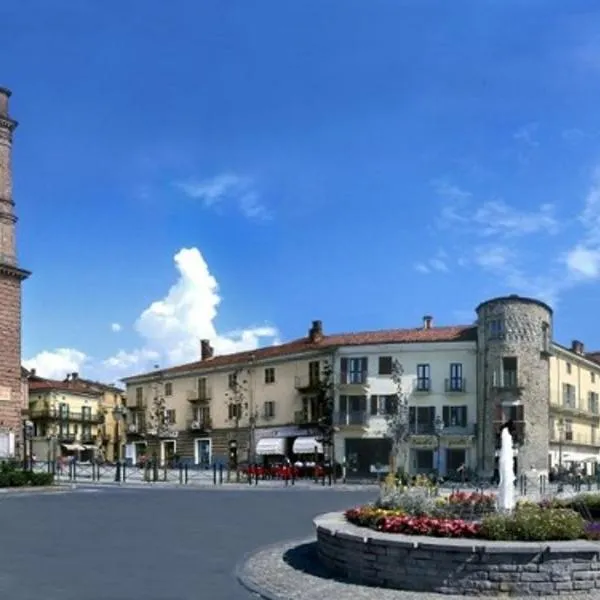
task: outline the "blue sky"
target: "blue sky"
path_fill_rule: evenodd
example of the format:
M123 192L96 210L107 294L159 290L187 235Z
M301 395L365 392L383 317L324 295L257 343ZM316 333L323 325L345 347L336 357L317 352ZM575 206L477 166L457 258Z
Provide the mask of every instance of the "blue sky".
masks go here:
M21 263L34 272L24 287L24 359L50 376L72 370L113 380L157 364L196 359L199 337L210 337L222 352L304 335L312 319L322 319L326 331L418 326L424 313L433 313L437 325L472 321L479 301L498 294L525 293L551 301L556 307L555 336L561 342L582 338L588 347L600 347L600 322L594 318L600 297L600 110L600 8L595 1L477 1L461 3L389 0L267 0L159 1L3 0L0 83L13 89L11 111L21 124L15 135L14 166Z

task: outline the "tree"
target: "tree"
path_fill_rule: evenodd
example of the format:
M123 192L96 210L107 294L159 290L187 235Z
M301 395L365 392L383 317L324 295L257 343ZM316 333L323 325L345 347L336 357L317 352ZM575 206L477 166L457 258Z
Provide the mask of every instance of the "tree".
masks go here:
M403 474L408 473L409 451L409 418L408 395L404 390L403 385L403 381L404 369L401 363L395 358L392 367L392 380L396 387L395 400L391 413L387 417L387 436L392 440L392 448L390 460L390 465L392 472L398 470Z
M251 368L240 368L233 372L229 377L229 388L225 395L226 402L228 409L228 420L233 421L236 440L239 442L239 429L243 422L247 421L249 429L249 454L253 454L254 450L254 431L258 415L254 407L250 405L248 400L249 396L249 390L248 379L251 375Z
M317 428L318 433L317 440L323 444L324 450L333 466L333 455L334 437L335 429L333 416L334 410L335 386L333 369L329 362L325 361L322 366L320 376L316 386Z

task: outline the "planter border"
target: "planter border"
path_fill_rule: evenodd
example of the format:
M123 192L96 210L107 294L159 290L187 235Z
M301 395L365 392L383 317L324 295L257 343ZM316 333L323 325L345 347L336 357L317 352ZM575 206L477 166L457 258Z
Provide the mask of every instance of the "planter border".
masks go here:
M322 514L314 519L319 557L322 563L337 574L357 583L410 591L425 591L449 594L484 595L532 595L543 596L591 592L600 595L600 542L582 540L545 542L522 542L492 541L464 538L442 538L385 533L349 524L341 512Z

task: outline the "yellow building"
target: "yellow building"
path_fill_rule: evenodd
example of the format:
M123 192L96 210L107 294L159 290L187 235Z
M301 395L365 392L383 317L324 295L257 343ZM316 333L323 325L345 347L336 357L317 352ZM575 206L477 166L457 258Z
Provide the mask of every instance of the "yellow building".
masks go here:
M202 340L201 361L124 379L129 412L127 456L133 462L139 462L141 455L156 453L162 464L176 458L195 464L210 464L213 459L226 461L231 443L235 444L239 461L247 460L255 451L259 456L269 443L279 445L269 451L282 455L290 453L294 438L309 437L318 414L311 391L331 353L305 341L215 357L208 341Z
M583 343L574 340L570 349L554 343L550 359L550 411L549 428L550 434L549 467L557 469L561 466L567 469L574 465L587 465L587 472L591 473L595 464L600 458L600 438L598 430L600 423L600 365L595 360L595 355L585 354Z
M83 461L95 459L102 451L101 427L104 422L104 416L101 408L102 392L76 380L57 381L40 378L33 372L29 379L29 419L33 424L32 450L37 460L53 460L61 456L74 456Z

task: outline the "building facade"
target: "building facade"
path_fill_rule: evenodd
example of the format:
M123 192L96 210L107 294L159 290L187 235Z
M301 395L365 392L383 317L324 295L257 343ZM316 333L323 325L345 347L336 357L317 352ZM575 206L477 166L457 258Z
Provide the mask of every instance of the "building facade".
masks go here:
M150 448L165 462L172 458L200 464L226 460L233 443L241 460L257 460L272 456L282 458L325 454L318 433L319 409L316 392L327 364L331 368L335 434L331 459L346 466L349 476L371 476L388 468L391 449L390 419L398 412L398 397L406 399L408 470L412 473L438 471L446 476L463 468L491 478L497 470L501 429L507 425L512 435L516 472L536 475L576 466L591 474L600 458L599 428L600 353L585 353L582 342L574 342L569 349L553 341L553 313L551 307L538 300L513 295L484 301L475 309L476 319L472 325L437 327L428 315L417 328L333 335L324 335L321 321L314 321L306 337L286 344L232 355L214 356L208 340L201 341L201 361L124 379L132 417L129 423L128 452L132 460Z
M33 425L31 448L37 460L53 461L61 457L73 456L82 461L96 460L101 454L102 445L101 428L104 422L104 415L101 408L102 392L75 380L57 381L40 378L33 374L29 377L29 419Z
M16 218L12 193L12 139L17 123L9 114L9 106L10 91L0 87L0 447L14 447L14 453L20 453L20 441L22 437L22 407L21 346L21 284L31 274L18 266L16 247Z

